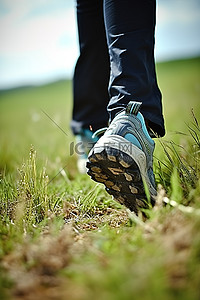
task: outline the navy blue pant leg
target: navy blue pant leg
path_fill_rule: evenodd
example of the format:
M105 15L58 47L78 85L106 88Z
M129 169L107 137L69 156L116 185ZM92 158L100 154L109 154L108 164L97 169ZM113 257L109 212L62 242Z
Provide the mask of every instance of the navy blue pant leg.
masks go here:
M165 131L162 111L161 94L157 84L154 59L154 37L156 17L156 0L105 0L104 5L105 23L111 66L110 82L109 86L110 100L108 107L111 119L113 119L116 113L122 109L131 100L142 101L142 106L141 111L143 115L149 122L150 127L159 135L163 136Z
M117 112L124 108L130 100L137 100L142 102L142 112L144 116L149 122L152 129L161 136L165 135L164 124L162 113L161 94L157 84L154 59L154 40L155 22L156 0L151 0L77 0L77 16L79 35L80 51L80 55L76 65L74 77L74 105L72 127L73 131L76 133L79 127L86 127L91 124L94 129L104 126L107 121L107 116L106 105L110 116L111 121ZM104 19L103 17L103 1L104 2ZM107 45L106 43L105 30L107 37ZM109 97L107 90L109 84ZM105 29L104 26L104 20L105 18Z
M74 97L73 106L73 118L71 124L72 131L76 134L80 132L81 128L87 128L91 127L94 131L102 127L107 126L109 117L107 110L107 106L109 101L108 88L110 69L110 65L107 45L104 22L103 11L103 0L77 0L76 2L77 20L80 50L80 54L76 64L73 80L73 99Z

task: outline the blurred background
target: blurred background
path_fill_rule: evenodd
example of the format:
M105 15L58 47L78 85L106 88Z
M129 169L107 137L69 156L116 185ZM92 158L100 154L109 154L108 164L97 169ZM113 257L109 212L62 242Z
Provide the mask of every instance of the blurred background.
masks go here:
M63 79L72 78L73 70L79 52L78 47L75 10L75 0L4 0L0 0L0 89L6 89L21 86L43 84ZM157 7L156 49L155 54L157 62L200 56L200 0L157 0Z
M75 0L0 0L0 171L14 172L28 154L32 144L37 151L39 160L42 166L48 157L48 172L53 178L64 165L70 174L76 174L76 155L70 155L70 146L74 139L70 127L73 101L72 90L72 79L74 68L79 52L76 18ZM186 135L177 135L176 132L187 132L187 123L193 120L191 111L194 110L196 117L200 118L200 37L199 33L200 25L200 0L157 0L156 48L155 52L158 83L163 95L163 110L167 134L165 138L178 141ZM157 142L157 157L162 153Z

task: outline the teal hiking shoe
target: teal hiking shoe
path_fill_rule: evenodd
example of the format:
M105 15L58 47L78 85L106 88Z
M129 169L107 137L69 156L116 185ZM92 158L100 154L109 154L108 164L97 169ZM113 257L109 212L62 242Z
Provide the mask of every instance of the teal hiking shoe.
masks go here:
M153 168L153 153L155 145L147 130L144 119L139 110L142 103L131 101L124 110L117 114L103 135L94 146L89 153L87 163L88 173L93 180L104 184L107 192L112 195L119 203L124 205L136 213L138 212L138 208L148 208L155 204L156 189ZM98 136L98 132L103 133L100 129L97 133Z
M91 149L97 141L98 139L97 137L93 137L93 132L88 129L85 129L83 128L80 133L75 136L76 142L75 150L78 157L77 162L77 166L79 173L84 174L88 173L87 172L86 164L88 156L88 152L89 153Z

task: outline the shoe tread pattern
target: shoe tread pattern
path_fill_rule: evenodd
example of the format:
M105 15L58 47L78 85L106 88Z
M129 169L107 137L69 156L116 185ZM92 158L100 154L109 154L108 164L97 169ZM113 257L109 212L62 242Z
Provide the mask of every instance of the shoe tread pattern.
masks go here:
M104 184L107 192L115 198L120 204L124 205L137 214L139 208L147 208L150 206L147 202L142 179L140 173L140 171L135 161L127 154L119 150L109 147L104 148L100 151L96 152L94 147L89 155L87 164L88 172L87 172L94 181L99 182Z

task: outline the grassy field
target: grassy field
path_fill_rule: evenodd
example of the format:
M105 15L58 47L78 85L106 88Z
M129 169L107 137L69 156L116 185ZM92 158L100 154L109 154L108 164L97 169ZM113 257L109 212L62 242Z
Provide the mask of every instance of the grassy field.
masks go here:
M148 217L144 220L141 213L138 217L114 201L104 190L103 185L92 182L88 176L78 174L76 163L76 155L70 155L70 148L74 139L69 128L72 106L72 88L69 80L38 87L23 88L0 92L0 274L0 299L85 299L125 300L140 299L147 300L168 299L195 300L200 299L200 146L200 58L162 63L157 65L158 82L162 91L167 133L163 139L157 139L154 161L154 168L158 191L157 203L153 209L144 211Z

